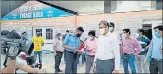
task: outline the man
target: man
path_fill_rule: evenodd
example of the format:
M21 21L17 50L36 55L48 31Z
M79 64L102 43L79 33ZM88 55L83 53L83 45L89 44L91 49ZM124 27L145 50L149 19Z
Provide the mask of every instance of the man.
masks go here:
M24 40L28 40L27 33L25 32L23 32L21 38Z
M66 35L65 33L62 37L62 39L63 41L68 33L69 35L69 30L66 30Z
M36 58L37 60L37 54L39 58L39 62L42 66L42 47L44 44L44 39L42 38L40 33L36 33L36 36L32 37L32 41L34 44L34 48L33 52L34 50L34 55Z
M69 30L66 30L66 35L65 33L62 37L63 42L64 40L67 34L68 35L69 34ZM66 50L64 50L64 60L66 63Z
M138 54L140 55L135 56L136 62L137 72L140 73L148 73L149 71L148 70L148 66L145 64L143 62L145 58L145 56L148 50L148 46L150 43L150 39L149 39L145 36L144 35L144 30L142 29L138 29L137 33L138 35L138 37L136 39L138 40L142 47L142 51Z
M109 31L114 34L115 34L118 40L120 41L120 37L118 33L115 32L115 26L113 22L109 22L110 26L109 27Z
M144 62L145 64L149 59L150 61L150 68L149 66L150 73L153 73L158 74L158 72L161 73L163 73L162 70L162 43L163 33L162 35L163 31L163 26L158 26L158 33L157 31L155 35L157 36L153 38L149 46L149 48L146 58Z
M66 62L65 73L75 73L76 74L77 72L77 63L78 55L77 57L78 53L78 49L80 45L80 38L82 34L84 31L85 30L81 27L78 27L74 33L75 34L70 34L66 35L66 37L64 41L64 47L66 50Z
M132 72L132 74L136 74L135 63L135 55L138 55L139 54L141 49L141 45L139 44L137 40L130 36L131 32L130 33L130 29L124 29L123 32L125 35L123 36L126 36L125 39L122 40L121 43L122 41L121 46L121 52L123 65L125 74L128 74L129 73L128 68L128 63Z
M106 21L101 21L99 24L100 34L102 34L98 37L97 44L97 50L95 56L93 68L96 73L111 73L113 72L118 73L118 72L120 69L120 55L119 42L117 38L113 34L109 32L109 23Z
M97 46L97 39L95 33L95 31L91 31L93 30L89 31L88 36L89 36L88 40L87 40L85 45L87 54L88 54L86 58L86 62L85 73L90 73L90 70L93 65L96 52Z
M61 38L60 40L61 34L59 32L56 36L56 39L54 43L53 42L53 47L55 59L55 72L57 73L58 72L62 72L59 67L60 65L61 59L64 51L64 47L63 49L62 44L63 44Z

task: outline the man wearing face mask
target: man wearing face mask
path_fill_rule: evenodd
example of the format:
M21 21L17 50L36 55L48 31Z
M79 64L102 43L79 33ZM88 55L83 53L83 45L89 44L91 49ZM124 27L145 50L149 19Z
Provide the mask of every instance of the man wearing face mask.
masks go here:
M99 73L118 73L120 69L120 51L119 42L115 35L113 35L113 34L109 32L109 23L106 21L101 21L99 24L100 34L102 34L98 37L97 44L97 48L94 61L93 68L94 72Z
M69 73L67 74L73 73L77 74L77 65L78 53L78 49L80 45L80 38L81 36L84 31L84 30L82 27L78 27L74 33L74 34L71 35L71 34L66 35L66 37L63 43L64 45L65 50L66 48L66 62L65 73Z
M22 39L24 40L28 40L27 34L28 33L24 32L22 34Z
M124 72L126 74L130 73L129 72L128 70L128 66L129 64L132 74L136 74L135 63L135 55L138 55L140 53L141 47L141 46L135 38L131 37L130 33L131 35L130 29L124 29L123 32L125 37L124 38L123 40L122 38L121 45L121 55L123 56L121 56L123 64Z
M84 73L90 73L90 70L94 62L93 62L95 57L97 46L97 39L95 33L95 31L91 30L90 32L89 30L88 36L89 36L88 40L87 40L85 45L87 53L88 54L86 58L86 65L85 70L86 72Z
M64 48L62 46L62 40L61 35L62 34L58 33L57 32L56 39L53 44L53 47L55 59L55 72L57 73L58 72L62 72L59 67L60 65L61 60L64 50Z
M137 72L140 73L148 73L149 71L148 70L148 66L145 64L143 62L145 58L146 52L147 54L148 48L150 46L148 46L150 43L150 39L147 38L144 34L144 30L142 29L138 29L137 33L138 37L136 39L138 40L142 47L142 51L140 52L138 56L135 56L136 62Z
M158 72L161 73L163 73L162 70L162 59L163 61L162 56L162 45L163 31L163 26L158 26L157 29L158 27L158 31L155 35L157 36L155 38L154 36L149 46L149 50L148 50L146 58L144 62L145 63L148 61L146 60L150 60L150 68L149 66L150 73L154 74L152 73L158 74Z
M117 38L120 42L120 37L118 33L115 32L115 26L113 22L109 22L110 26L109 27L109 31L115 35L116 35Z

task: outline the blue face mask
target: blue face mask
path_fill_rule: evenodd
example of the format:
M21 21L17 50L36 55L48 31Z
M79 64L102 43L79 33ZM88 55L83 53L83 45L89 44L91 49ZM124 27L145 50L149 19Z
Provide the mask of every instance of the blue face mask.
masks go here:
M28 40L28 36L25 36L25 39Z
M154 34L157 38L158 37L160 36L158 32L154 32Z

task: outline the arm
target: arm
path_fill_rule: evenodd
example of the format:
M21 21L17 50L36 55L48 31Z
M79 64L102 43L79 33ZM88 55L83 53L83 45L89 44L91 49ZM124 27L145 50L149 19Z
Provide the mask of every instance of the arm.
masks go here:
M152 54L153 44L152 40L151 43L150 43L148 51L145 59L146 61L149 60Z
M74 48L73 47L69 47L68 44L70 35L69 34L67 35L66 36L63 42L63 46L65 49L69 49L73 50Z
M37 73L38 70L27 65L23 64L20 64L16 66L18 67L18 68L23 71L30 73Z
M7 67L2 70L2 73L10 73L14 74L16 65L16 59L10 60L12 59L9 59L7 65Z
M44 44L44 39L42 37L42 47Z
M145 44L146 42L148 46L149 45L151 41L149 38L145 37Z
M56 54L57 43L58 42L54 41L53 46L54 54Z
M135 49L136 53L134 54L138 55L141 51L142 48L138 41L135 39Z
M113 38L115 39L112 41L113 51L113 52L115 59L115 69L113 70L120 70L120 51L119 40L117 38ZM115 49L115 47L116 47L116 48Z
M123 54L123 42L124 41L120 40L120 54Z

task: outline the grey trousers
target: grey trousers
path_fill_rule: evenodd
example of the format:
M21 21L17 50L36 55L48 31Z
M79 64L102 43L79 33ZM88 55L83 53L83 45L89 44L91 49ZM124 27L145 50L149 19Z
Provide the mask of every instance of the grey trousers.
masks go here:
M66 51L66 61L65 74L72 74L70 73L74 74L77 74L77 65L78 53L74 53L69 51Z
M84 73L90 73L90 70L93 65L94 61L95 56L94 58L94 56L89 56L89 54L86 58L86 65L85 70L86 72Z
M96 72L97 74L100 73L100 74L103 73L112 73L114 69L115 65L114 64L114 59L102 60L97 59L96 64Z
M138 55L136 56L135 57L136 65L137 73L149 73L149 66L143 63L145 59L145 55Z
M163 61L162 60L158 61L157 61L153 59L151 59L150 62L150 67L149 65L150 73L153 74L163 74L162 70L163 68L162 63Z

